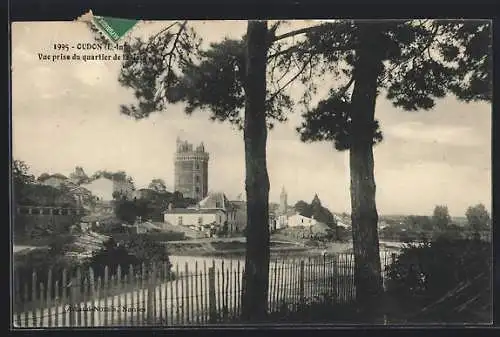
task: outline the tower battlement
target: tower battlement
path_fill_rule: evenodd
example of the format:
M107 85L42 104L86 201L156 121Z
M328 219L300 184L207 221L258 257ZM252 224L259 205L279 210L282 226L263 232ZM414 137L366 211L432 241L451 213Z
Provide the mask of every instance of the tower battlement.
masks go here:
M175 190L181 192L183 196L197 200L203 199L208 193L208 169L209 153L205 151L205 148L203 142L195 147L187 141L183 141L177 137L175 159Z

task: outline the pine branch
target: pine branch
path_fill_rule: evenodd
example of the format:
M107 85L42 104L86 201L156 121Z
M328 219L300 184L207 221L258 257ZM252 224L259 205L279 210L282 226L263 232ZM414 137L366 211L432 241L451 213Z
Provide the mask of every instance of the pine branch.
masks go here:
M166 81L162 82L154 97L154 103L157 103L162 92L165 88L165 82L167 82L166 85L170 85L171 77L170 77L172 70L172 63L174 56L174 51L176 50L179 39L187 24L187 21L184 21L181 25L177 33L173 42L172 48L170 50L166 55L168 58L167 70L166 77ZM173 26L174 25L170 25L167 29ZM156 38L157 34L153 39Z
M382 83L395 71L401 67L411 62L414 64L416 58L422 55L427 51L430 57L430 47L435 40L438 32L439 30L439 26L435 25L431 36L425 45L415 53L411 56L410 56L405 60L401 62L397 63L388 71L386 73L384 77L380 82Z
M275 36L274 37L272 40L272 42L274 42L291 37L298 35L305 34L315 30L322 26L320 25L315 25L317 26L308 27L292 31L285 33L281 35Z
M285 84L274 93L268 100L268 102L270 102L275 98L288 86L300 76L311 62L314 55L315 54L310 54L310 56L307 62L305 62L301 69Z

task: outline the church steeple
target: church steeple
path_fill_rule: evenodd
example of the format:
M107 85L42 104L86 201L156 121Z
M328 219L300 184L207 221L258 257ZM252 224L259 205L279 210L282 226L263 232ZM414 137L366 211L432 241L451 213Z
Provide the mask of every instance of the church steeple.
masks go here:
M287 212L288 208L287 197L287 193L284 186L282 186L282 190L280 196L280 203L279 210L281 214L285 214Z

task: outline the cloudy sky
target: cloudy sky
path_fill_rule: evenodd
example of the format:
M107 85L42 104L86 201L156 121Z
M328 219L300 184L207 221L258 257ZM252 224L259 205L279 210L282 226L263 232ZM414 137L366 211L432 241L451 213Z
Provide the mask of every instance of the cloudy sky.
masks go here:
M182 105L175 105L142 121L135 121L119 114L119 105L133 101L133 93L117 84L120 62L39 61L38 53L55 53L51 49L54 43L95 42L86 24L74 22L14 23L12 27L12 101L13 157L26 162L36 176L44 172L69 174L78 164L89 174L101 169L123 170L133 177L138 188L145 186L154 178L164 178L169 190L173 189L173 161L176 136L197 143L203 141L211 156L209 164L209 190L224 191L231 199L244 191L244 150L242 134L226 124L208 121L208 111L198 111L190 117L184 115ZM452 216L462 216L469 205L483 203L491 210L491 105L482 103L464 104L452 98L442 99L432 111L406 112L394 107L382 96L377 100L376 113L385 134L385 141L375 148L375 174L377 186L377 206L381 214L430 214L435 204L447 204ZM302 199L310 202L316 192L327 207L336 212L350 211L348 154L335 151L330 143L302 144L294 128L299 125L301 111L297 110L286 123L278 126L270 132L268 143L268 164L271 184L270 199L277 202L282 185L288 190L290 204ZM245 22L197 22L196 27L206 41L216 41L226 37L239 37L245 32ZM166 25L160 22L146 22L136 26L130 36L146 36ZM295 26L306 24L298 21Z

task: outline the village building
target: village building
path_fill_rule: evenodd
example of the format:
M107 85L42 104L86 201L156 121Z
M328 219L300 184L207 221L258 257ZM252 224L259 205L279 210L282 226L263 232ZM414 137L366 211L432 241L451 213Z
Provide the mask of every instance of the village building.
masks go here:
M287 227L309 227L314 226L318 223L314 218L314 217L309 218L299 214L300 213L295 213L287 218Z
M222 228L226 219L226 213L221 209L212 209L190 208L170 208L164 212L164 222L169 225L185 226L195 228L201 231L207 228Z
M105 177L101 177L81 186L88 190L96 197L98 201L102 201L107 202L112 201L117 194L131 198L134 189L133 184L127 181L123 180L110 179Z

